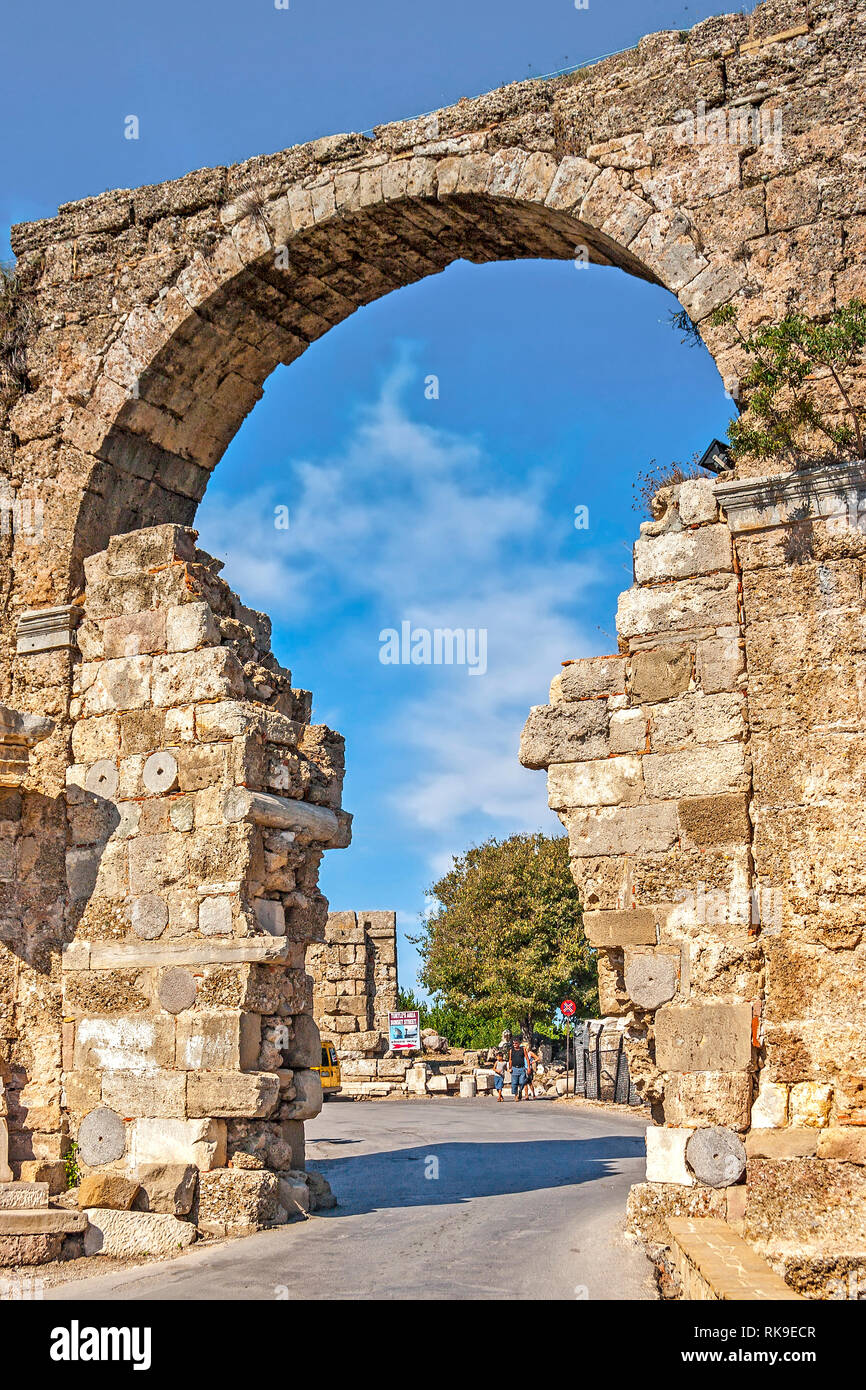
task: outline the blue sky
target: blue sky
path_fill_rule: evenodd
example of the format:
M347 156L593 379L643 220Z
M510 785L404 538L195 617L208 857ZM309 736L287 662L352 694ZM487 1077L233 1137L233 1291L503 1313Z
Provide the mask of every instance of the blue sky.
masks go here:
M732 408L708 354L685 346L667 323L673 297L617 271L548 261L476 266L462 263L357 312L289 368L279 368L219 466L198 514L202 545L226 561L225 576L245 599L273 616L275 652L315 696L314 717L346 735L348 768L344 804L356 815L354 844L325 856L321 882L334 907L396 907L402 930L415 931L426 887L464 847L492 834L561 827L546 807L545 777L520 768L516 755L521 723L565 658L615 650L615 598L630 582L630 548L642 515L633 506L633 483L651 461L686 460L724 430ZM407 117L522 77L537 76L628 46L655 29L687 27L728 6L663 0L595 0L579 11L570 0L445 0L407 7L404 0L295 0L278 12L272 0L130 5L49 3L17 8L3 20L8 61L0 105L5 130L0 185L0 255L8 256L8 227L15 221L53 215L58 204L113 187L160 181L206 165L227 164L324 135ZM382 665L379 632L407 620L415 626L487 629L488 670L474 678L462 667ZM401 942L401 979L414 984L415 950ZM122 138L128 114L140 117L140 140ZM587 530L574 529L577 506L590 510ZM429 375L439 377L438 400L424 394ZM288 529L273 525L277 507L288 507Z

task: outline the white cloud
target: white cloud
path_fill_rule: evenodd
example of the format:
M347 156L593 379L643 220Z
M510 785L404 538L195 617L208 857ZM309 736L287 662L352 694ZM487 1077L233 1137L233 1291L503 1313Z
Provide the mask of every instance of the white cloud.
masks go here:
M604 639L582 631L576 617L580 602L600 578L599 566L568 556L567 521L557 532L546 505L550 479L537 467L519 481L502 476L480 442L409 417L401 399L414 370L404 361L390 374L377 401L360 410L354 430L337 456L291 461L274 482L240 498L209 493L201 512L202 544L226 559L226 577L245 599L293 628L332 621L341 606L352 614L341 622L341 651L376 660L379 630L409 620L416 627L486 628L488 636L488 671L478 678L457 667L382 668L394 672L393 695L377 712L392 738L410 751L399 786L392 768L394 813L428 833L430 862L438 869L450 855L459 823L481 816L490 833L559 825L546 806L546 778L521 768L516 758L520 730L531 704L543 702L561 659L597 652ZM289 531L274 529L274 508L283 503L291 509Z

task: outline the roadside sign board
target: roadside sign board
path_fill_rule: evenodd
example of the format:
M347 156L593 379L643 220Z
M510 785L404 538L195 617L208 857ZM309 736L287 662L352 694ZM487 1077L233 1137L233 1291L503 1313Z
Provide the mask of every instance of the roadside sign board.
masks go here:
M577 1013L577 1007L576 1002L570 999L562 1001L560 1008L562 1015L567 1018L572 1017Z
M421 1049L420 1028L420 1016L418 1011L405 1011L401 1012L389 1012L389 1049L393 1051Z

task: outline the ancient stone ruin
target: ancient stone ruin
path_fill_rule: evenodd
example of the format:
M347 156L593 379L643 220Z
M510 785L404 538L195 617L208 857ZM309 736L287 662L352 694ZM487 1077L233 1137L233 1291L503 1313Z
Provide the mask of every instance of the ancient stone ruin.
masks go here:
M267 623L228 591L189 528L210 475L271 374L362 305L453 263L543 257L613 266L669 289L689 315L731 388L745 366L731 326L709 326L711 311L730 303L743 333L795 310L821 317L865 290L863 162L864 16L860 0L768 0L754 11L644 38L634 49L557 79L526 81L368 135L344 134L156 186L98 194L12 231L18 271L0 405L0 701L0 1164L16 1181L3 1184L0 1259L31 1260L88 1224L103 1249L156 1240L134 1216L220 1231L265 1225L317 1195L302 1175L302 1123L320 1101L311 1068L318 1044L304 953L325 931L327 908L315 885L322 849L347 844L340 738L311 724L310 702L268 652ZM568 825L591 933L605 955L605 1008L628 1010L632 1065L655 1105L647 1185L633 1196L633 1221L658 1246L669 1241L670 1221L704 1213L736 1222L798 1289L826 1295L861 1273L865 1254L863 1017L862 475L859 467L783 472L743 464L732 481L669 492L636 547L636 587L622 599L616 655L564 667L546 709L532 713L523 756L550 773L551 801ZM47 1206L74 1154L96 1189L90 1218Z
M631 1190L630 1219L651 1246L669 1245L668 1217L707 1216L731 1221L802 1292L836 1295L866 1267L866 1079L863 1060L863 887L859 875L866 717L862 704L864 531L856 524L866 497L866 469L861 465L742 481L689 481L663 491L634 549L635 586L621 596L617 618L620 652L566 663L551 685L550 704L533 709L523 734L522 761L548 770L549 801L569 830L574 877L581 888L588 939L599 948L602 1010L629 1016L627 1037L633 1073L659 1124L647 1133L647 1183Z
M336 1045L345 1090L351 1093L354 1082L361 1086L378 1080L404 1079L407 1062L385 1057L389 1049L389 1012L397 1009L397 924L395 911L341 911L328 913L323 941L314 942L306 950L306 967L313 985L312 1009L322 1037Z

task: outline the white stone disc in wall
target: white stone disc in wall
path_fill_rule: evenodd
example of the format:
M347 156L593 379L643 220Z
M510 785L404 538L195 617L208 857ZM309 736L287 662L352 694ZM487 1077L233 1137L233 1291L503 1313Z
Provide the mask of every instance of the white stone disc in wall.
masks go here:
M640 1009L653 1010L672 999L677 990L677 974L676 961L671 956L665 955L642 954L630 957L625 974L625 988L630 998Z
M131 911L131 926L136 935L147 940L157 939L167 926L169 916L168 907L164 900L157 895L150 894L133 900Z
M125 1127L121 1117L108 1107L99 1107L87 1115L80 1125L77 1139L80 1158L89 1166L97 1166L112 1162L122 1157L126 1147Z
M142 777L145 788L155 794L164 793L173 789L177 781L178 770L177 761L171 753L165 752L158 752L151 755L145 762Z
M86 775L85 786L89 792L107 799L113 799L117 792L119 780L118 770L114 763L106 759L98 761L91 766Z
M161 1006L169 1013L178 1014L191 1007L196 998L196 983L194 978L186 969L174 968L167 971L163 977L159 987L159 998Z
M746 1164L746 1151L742 1139L733 1131L720 1125L696 1130L688 1140L685 1149L686 1162L699 1181L715 1188L723 1188L737 1183L745 1172Z

